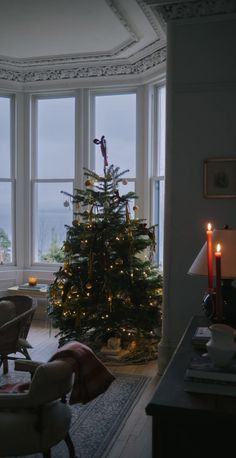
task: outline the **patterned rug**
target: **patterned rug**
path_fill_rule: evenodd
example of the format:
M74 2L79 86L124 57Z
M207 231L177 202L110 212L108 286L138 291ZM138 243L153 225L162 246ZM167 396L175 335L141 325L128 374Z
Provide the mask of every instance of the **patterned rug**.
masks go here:
M76 451L77 458L104 458L106 457L121 429L150 380L149 377L134 375L115 374L115 380L110 386L106 392L87 404L83 405L78 404L71 406L72 412L72 419L70 432ZM67 448L63 441L52 448L52 458L66 458L69 456ZM10 376L0 376L0 384L12 382L12 371ZM14 381L24 380L26 375L22 373L14 373ZM28 455L24 458L41 458L42 454Z

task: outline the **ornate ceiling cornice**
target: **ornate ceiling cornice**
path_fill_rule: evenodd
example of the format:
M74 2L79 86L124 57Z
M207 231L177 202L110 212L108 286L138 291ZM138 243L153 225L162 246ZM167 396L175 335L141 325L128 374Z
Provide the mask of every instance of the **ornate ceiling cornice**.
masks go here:
M212 16L232 13L236 13L236 0L200 0L180 1L180 0L172 2L170 1L166 2L164 1L146 0L146 4L148 4L154 12L161 15L165 21L176 19L189 18L199 17L206 16Z
M106 77L119 77L137 75L137 76L152 69L157 67L166 61L166 46L161 49L157 50L152 54L143 58L132 64L128 63L104 65L84 66L69 68L63 68L39 70L27 71L16 71L9 69L0 69L0 79L21 83L27 83L60 80L58 81L67 80L74 80L87 78Z
M134 42L138 42L140 40L139 39L137 35L133 29L127 18L124 13L121 9L119 4L118 4L116 0L105 0L107 4L111 9L116 16L127 31Z

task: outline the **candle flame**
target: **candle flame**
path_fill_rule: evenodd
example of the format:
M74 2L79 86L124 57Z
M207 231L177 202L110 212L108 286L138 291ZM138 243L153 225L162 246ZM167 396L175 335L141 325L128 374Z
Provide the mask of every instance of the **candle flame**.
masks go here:
M216 246L216 252L220 253L221 251L221 245L219 242Z
M212 230L212 225L213 224L209 223L207 225L207 230L210 231Z

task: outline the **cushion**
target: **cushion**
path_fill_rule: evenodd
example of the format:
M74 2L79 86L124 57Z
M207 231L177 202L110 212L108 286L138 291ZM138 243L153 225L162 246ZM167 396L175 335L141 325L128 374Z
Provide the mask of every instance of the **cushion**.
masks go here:
M13 319L16 317L16 313L15 304L9 300L1 300L0 303L0 326Z

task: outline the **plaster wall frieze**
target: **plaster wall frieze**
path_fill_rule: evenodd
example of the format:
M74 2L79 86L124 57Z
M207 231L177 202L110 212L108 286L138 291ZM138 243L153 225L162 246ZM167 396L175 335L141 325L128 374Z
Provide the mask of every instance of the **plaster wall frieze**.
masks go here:
M236 0L196 0L192 2L183 1L182 3L178 3L174 2L170 4L159 6L153 6L154 10L162 16L165 21L176 19L189 18L207 16L212 16L222 14L227 14L236 12Z
M151 55L139 60L133 64L124 63L117 65L111 65L91 66L87 67L83 66L74 68L69 68L38 70L34 71L14 72L7 70L0 70L0 79L10 79L15 81L27 83L34 82L57 81L82 79L86 78L89 79L105 77L120 77L128 75L141 75L151 69L158 68L159 65L166 61L166 47L163 48L156 51Z
M166 40L164 40L163 43L156 41L152 43L147 45L146 47L142 48L142 50L138 51L129 58L129 63L133 64L140 60L144 59L146 57L151 55L158 50L163 49L166 45Z
M12 81L13 82L23 83L24 81L24 75L21 73L23 72L8 70L9 69L4 69L0 68L0 80Z

